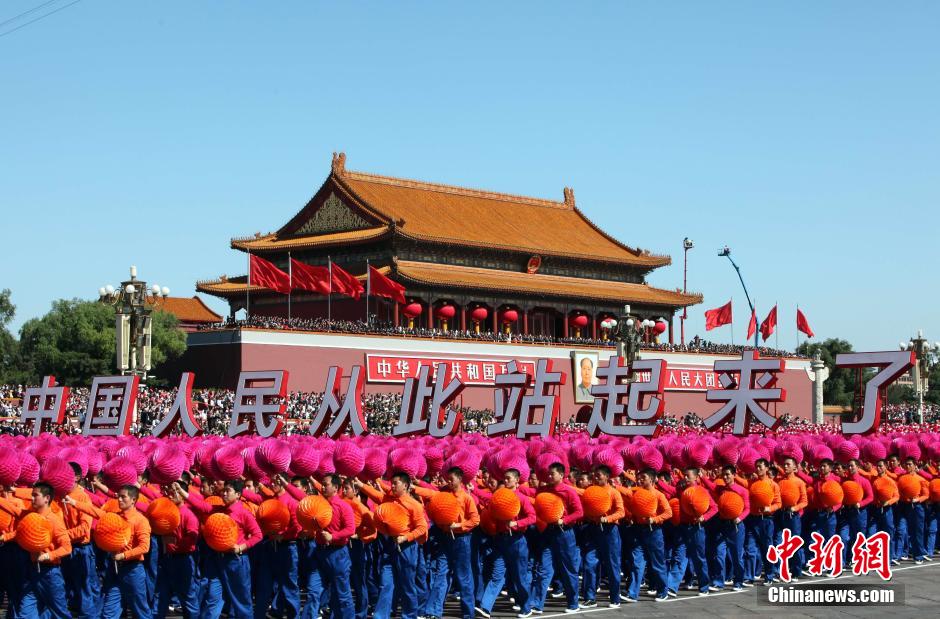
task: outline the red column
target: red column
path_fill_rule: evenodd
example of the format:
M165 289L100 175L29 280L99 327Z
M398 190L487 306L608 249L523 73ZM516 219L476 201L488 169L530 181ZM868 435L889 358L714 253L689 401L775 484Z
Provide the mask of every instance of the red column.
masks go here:
M670 345L674 344L674 339L673 318L674 318L671 314L668 323L669 343Z
M598 323L596 314L591 314L591 339L597 339L597 323Z
M563 318L563 338L569 338L569 324L567 311L562 314Z
M396 328L400 326L399 303L395 302L393 304L393 323Z
M460 315L460 331L466 331L466 325L467 309L465 306L461 306L460 311L459 309Z
M427 329L434 329L434 317L433 306L431 301L429 298L427 305Z
M493 323L493 328L492 333L499 333L498 306L494 306L492 313Z
M527 308L522 310L523 326L522 331L524 335L529 335L528 312Z

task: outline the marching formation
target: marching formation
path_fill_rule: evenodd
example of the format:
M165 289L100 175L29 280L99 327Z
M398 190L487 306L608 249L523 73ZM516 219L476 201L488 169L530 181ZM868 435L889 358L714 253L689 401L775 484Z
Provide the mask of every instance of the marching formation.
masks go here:
M851 440L836 434L800 433L745 437L688 434L629 439L571 434L527 441L479 436L398 439L370 436L336 440L303 436L268 438L0 437L0 595L8 617L121 617L126 609L135 617L165 617L171 608L185 617L378 617L443 617L448 594L458 599L461 617L488 617L502 594L520 618L542 614L548 596L564 598L567 611L639 601L643 588L650 600L665 600L692 586L700 594L775 582L780 566L768 560L768 548L781 544L782 532L842 539L845 564L853 562L853 539L882 532L890 535L890 562L933 560L940 509L940 435L895 431ZM786 566L795 579L803 576L809 558L802 549L789 553Z

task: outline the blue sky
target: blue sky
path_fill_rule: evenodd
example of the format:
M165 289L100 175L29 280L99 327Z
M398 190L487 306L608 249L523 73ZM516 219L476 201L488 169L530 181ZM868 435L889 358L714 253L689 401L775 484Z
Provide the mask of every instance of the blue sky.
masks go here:
M661 287L681 286L682 237L692 237L688 287L705 293L705 304L691 309L686 334L703 333L703 310L735 298L735 341L742 340L748 313L734 270L715 250L729 244L762 315L780 302L780 346L795 346L794 306L802 306L818 336L848 338L860 350L892 348L919 328L940 340L940 295L934 274L940 203L940 4L928 2L416 3L225 2L85 0L1 39L0 198L5 225L0 286L11 288L19 312L14 327L46 311L54 297L92 297L99 286L119 281L133 263L144 278L170 287L175 295L193 295L195 280L245 272L243 255L228 249L229 238L277 228L300 208L328 174L331 151L344 150L352 169L559 199L566 184L575 189L578 206L594 221L626 243L673 255L675 265L656 272L649 281ZM0 22L39 4L40 0L6 0L0 4ZM728 342L728 327L708 334Z

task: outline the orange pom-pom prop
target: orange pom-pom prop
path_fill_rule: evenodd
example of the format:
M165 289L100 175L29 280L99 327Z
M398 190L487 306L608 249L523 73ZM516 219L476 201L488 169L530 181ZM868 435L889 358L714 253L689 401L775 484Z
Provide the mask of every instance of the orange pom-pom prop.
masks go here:
M681 521L681 511L680 500L676 497L669 499L669 503L672 514L671 513L670 522L674 525L679 525Z
M799 502L800 492L799 483L793 479L782 479L779 484L782 506L787 508L795 506Z
M708 492L705 488L696 485L685 488L679 498L682 511L688 516L696 519L704 515L708 510L711 504L711 498Z
M834 480L830 480L823 483L820 489L818 500L821 506L825 508L831 508L842 503L844 497L844 493L840 483Z
M120 516L109 512L104 514L98 521L93 534L93 538L96 545L103 550L109 553L118 553L127 548L131 540L132 530L129 522Z
M493 494L489 506L489 510L494 520L506 522L516 519L521 510L521 503L519 498L514 491L507 488L499 488Z
M847 480L842 482L843 498L844 505L853 507L858 505L862 499L864 494L863 490L860 484L852 480Z
M118 514L121 511L118 505L117 500L112 498L107 500L102 506L102 510L106 512Z
M645 524L652 517L656 515L657 505L657 499L655 494L651 491L641 487L633 489L631 502L632 502L631 510L637 520Z
M742 515L744 508L744 499L736 492L729 490L721 493L718 499L718 507L720 518L727 520L734 520Z
M921 485L921 478L914 474L906 474L899 477L897 484L901 499L909 501L918 496L920 492Z
M224 502L220 496L214 495L209 496L205 497L205 501L211 506L215 507L219 507L224 506Z
M929 483L930 501L935 502L940 502L940 478L933 478Z
M877 502L883 503L891 499L898 490L897 485L893 480L885 476L876 478L872 484L873 488L873 493Z
M432 522L438 526L445 529L449 529L450 525L456 522L460 519L460 506L456 497L453 493L441 491L433 494L427 506L429 516Z
M483 532L488 535L493 536L497 534L498 523L493 514L492 509L488 508L480 512L480 527Z
M256 517L262 532L269 535L274 534L280 534L284 532L290 523L290 512L288 507L283 503L276 499L269 499L262 502L259 507Z
M405 533L409 527L409 514L407 510L398 503L394 502L381 503L376 509L375 512L377 527L380 532L391 537L396 537Z
M20 520L16 528L16 541L25 551L33 553L42 553L52 545L53 528L51 523L37 513L33 512L28 514Z
M298 505L297 512L297 518L300 525L307 530L322 529L328 526L332 520L333 512L332 507L327 499L320 495L310 495L303 498Z
M207 518L203 527L203 536L208 546L212 549L218 552L230 552L237 544L239 530L238 526L232 518L226 514L222 513L213 513Z
M612 504L611 496L606 488L592 485L587 488L582 496L582 503L585 515L589 518L595 519L605 515L610 511Z
M554 524L564 516L564 504L561 498L557 495L547 492L536 494L534 507L536 512L537 518L548 524Z
M759 511L771 505L773 501L773 485L771 480L758 480L750 484L749 488L750 500Z
M149 504L146 513L151 525L152 534L159 536L169 535L175 532L179 526L181 518L179 507L168 498L164 497L160 497Z

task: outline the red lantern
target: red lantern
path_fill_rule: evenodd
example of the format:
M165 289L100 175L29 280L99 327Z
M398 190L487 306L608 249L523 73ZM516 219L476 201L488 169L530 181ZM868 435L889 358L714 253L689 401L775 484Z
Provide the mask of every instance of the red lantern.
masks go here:
M438 317L445 320L448 320L454 317L456 310L454 306L450 305L444 305L439 307L436 312Z
M654 324L653 330L657 335L661 334L666 331L667 325L665 321L659 320Z
M488 312L487 308L483 307L478 307L473 309L471 313L471 319L476 322L481 322L485 321L488 316Z
M402 310L403 314L410 319L412 319L418 316L422 313L422 307L419 303L415 302L405 306Z
M588 316L581 314L582 315L577 315L570 318L570 324L575 327L579 329L583 328L587 326L589 322Z
M514 310L510 309L503 312L502 317L502 322L505 324L516 322L518 318L518 312Z

